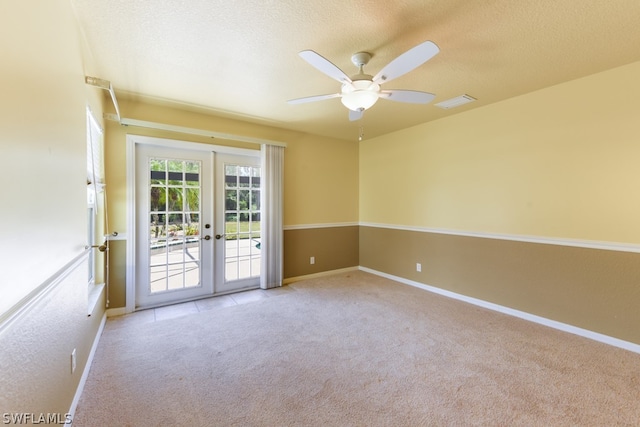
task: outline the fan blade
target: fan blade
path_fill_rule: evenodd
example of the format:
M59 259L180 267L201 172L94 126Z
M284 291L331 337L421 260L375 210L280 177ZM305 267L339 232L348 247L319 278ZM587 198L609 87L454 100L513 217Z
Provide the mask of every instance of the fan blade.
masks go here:
M306 60L309 64L313 66L323 73L332 78L342 83L351 83L351 79L341 70L335 65L317 53L311 50L304 50L299 53L299 56Z
M374 82L381 84L392 80L405 74L426 62L439 52L439 48L432 41L426 41L421 44L416 46L397 57L381 70L373 79Z
M304 103L320 101L334 98L342 96L339 92L334 94L320 95L289 100L288 99L287 103L292 104L300 104Z
M420 104L426 104L432 101L435 97L435 95L430 93L418 91L408 90L384 90L380 92L380 97L386 99L399 102L411 103Z
M360 110L356 111L352 110L349 110L349 120L351 121L355 121L360 120L363 116L364 110Z

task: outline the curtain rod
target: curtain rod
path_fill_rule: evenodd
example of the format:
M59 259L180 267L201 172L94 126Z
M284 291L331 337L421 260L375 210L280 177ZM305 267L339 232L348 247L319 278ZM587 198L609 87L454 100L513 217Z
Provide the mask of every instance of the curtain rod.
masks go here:
M142 127L152 129L169 131L174 132L222 139L238 141L262 145L265 144L284 147L287 147L287 144L283 142L231 134L193 128L173 125L162 123L127 118L123 118L119 121L120 125ZM116 119L111 115L105 115L105 118L110 119Z
M285 147L288 145L282 142L263 139L237 135L218 132L199 129L172 125L148 121L126 118L122 118L119 109L114 90L110 81L90 76L85 76L85 83L109 91L115 108L116 114L104 114L104 118L116 121L122 125L127 126L134 126L194 135L251 143L261 145L266 144Z

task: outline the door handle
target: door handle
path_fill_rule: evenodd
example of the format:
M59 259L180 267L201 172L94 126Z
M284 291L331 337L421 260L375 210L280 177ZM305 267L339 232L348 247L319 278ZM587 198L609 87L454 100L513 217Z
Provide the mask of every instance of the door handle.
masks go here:
M216 233L215 238L218 240L225 236L224 234L220 235L222 234L217 234Z
M210 235L206 235L201 239L203 240L207 240L207 241L211 239L211 236Z

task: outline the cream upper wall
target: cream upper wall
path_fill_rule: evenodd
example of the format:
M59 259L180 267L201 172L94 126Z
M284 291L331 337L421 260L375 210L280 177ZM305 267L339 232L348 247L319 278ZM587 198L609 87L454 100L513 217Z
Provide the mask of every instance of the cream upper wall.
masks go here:
M465 231L632 243L640 243L640 227L636 224L640 214L640 103L640 61L628 65L545 89L360 143L360 221L367 222Z
M285 163L284 220L285 226L307 224L319 224L349 222L357 223L358 219L358 145L356 141L351 142L310 135L305 136L288 145L285 154Z
M358 221L358 145L356 141L345 141L288 131L276 127L249 123L205 114L146 103L120 100L119 104L123 117L263 139L286 142L284 181L284 226L293 225ZM126 232L126 133L254 149L259 150L259 145L234 141L230 141L131 126L121 126L114 122L107 122L106 143L106 167L110 230L121 233Z
M0 49L2 61L0 68L0 156L2 163L0 177L4 184L0 190L1 209L0 259L0 413L68 413L104 313L104 305L99 303L89 317L87 288L88 272L87 253L84 248L87 242L87 215L86 106L90 107L99 118L102 114L101 97L84 83L84 74L91 71L90 60L83 60L84 45L69 0L0 1ZM14 304L19 298L46 285L47 292L40 298L28 298L29 304ZM78 267L62 278L58 276L73 259L78 261ZM5 308L11 306L24 308L19 315L9 316ZM70 355L76 350L77 369L72 373L70 367Z
M93 109L101 116L100 101L84 83L81 39L70 4L66 0L32 2L1 2L0 49L3 64L0 68L0 147L2 190L2 229L0 243L0 255L2 275L0 282L0 314L82 252L87 242L86 229L86 157L85 108L94 101Z

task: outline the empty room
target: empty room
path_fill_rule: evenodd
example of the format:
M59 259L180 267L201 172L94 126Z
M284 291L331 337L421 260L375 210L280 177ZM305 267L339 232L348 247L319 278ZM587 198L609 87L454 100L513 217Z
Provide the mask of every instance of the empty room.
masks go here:
M1 2L0 139L3 213L0 246L0 414L3 424L258 426L639 425L640 419L640 67L640 3L636 0L601 2L553 0L471 2L454 0L360 1L174 1L25 0Z

